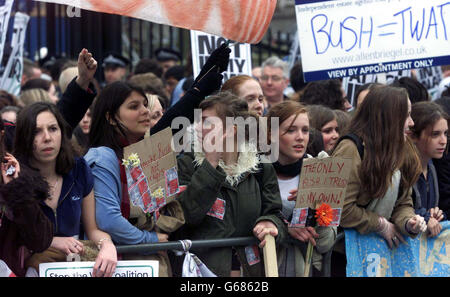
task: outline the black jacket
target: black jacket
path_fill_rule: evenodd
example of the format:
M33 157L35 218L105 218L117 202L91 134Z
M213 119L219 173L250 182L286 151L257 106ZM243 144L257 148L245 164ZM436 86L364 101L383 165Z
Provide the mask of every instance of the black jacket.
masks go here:
M450 218L450 154L445 152L441 159L433 159L433 163L436 169L437 176L438 180L439 190L439 203L438 207L445 213L447 218Z
M48 184L43 180L38 172L21 165L21 170L18 177L7 184L0 184L0 207L5 210L0 216L2 217L0 228L0 257L17 276L25 276L24 258L22 261L22 256L34 252L41 252L47 249L51 244L53 237L53 225L48 219L42 211L39 205L39 201L46 199L48 195ZM21 249L23 246L27 249L26 253L22 254Z
M194 109L198 108L202 100L205 99L205 96L195 89L192 88L185 93L185 94L174 106L170 107L159 121L152 127L150 131L150 136L172 125L172 121L177 117L184 117L188 119L191 124L194 119ZM175 126L172 130L173 135L177 133L181 129Z

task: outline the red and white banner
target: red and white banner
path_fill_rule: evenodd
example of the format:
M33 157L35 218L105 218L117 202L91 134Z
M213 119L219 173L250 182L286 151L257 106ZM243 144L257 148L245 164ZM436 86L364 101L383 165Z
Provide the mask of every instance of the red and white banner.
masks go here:
M212 34L224 37L235 41L247 43L258 43L264 35L271 21L276 5L276 0L112 0L37 0L37 1L57 3L94 11L114 14L128 16L166 25L201 31Z

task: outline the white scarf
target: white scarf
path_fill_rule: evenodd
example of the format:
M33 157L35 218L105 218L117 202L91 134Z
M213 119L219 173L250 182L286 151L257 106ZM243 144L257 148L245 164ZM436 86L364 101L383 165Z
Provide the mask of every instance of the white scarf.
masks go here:
M257 147L253 144L247 143L243 143L238 150L239 152L237 163L228 165L226 165L222 159L219 162L218 166L224 170L227 175L226 177L226 181L230 186L235 186L241 182L243 177L246 176L246 173L255 173L258 169L258 164L260 163L260 159L257 153ZM195 156L194 163L198 166L202 164L205 158L204 152L195 152L194 155Z

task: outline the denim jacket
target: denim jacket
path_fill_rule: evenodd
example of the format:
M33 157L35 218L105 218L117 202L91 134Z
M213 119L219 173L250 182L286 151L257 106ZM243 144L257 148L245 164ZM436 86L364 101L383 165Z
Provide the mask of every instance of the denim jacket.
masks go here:
M119 162L115 153L111 148L105 147L99 147L95 148L91 148L84 157L88 164L91 168L94 179L94 192L96 204L96 219L98 227L109 234L115 243L121 245L128 245L146 243L154 243L159 241L155 232L150 232L139 229L131 224L126 218L122 216L121 209L122 191L121 186Z

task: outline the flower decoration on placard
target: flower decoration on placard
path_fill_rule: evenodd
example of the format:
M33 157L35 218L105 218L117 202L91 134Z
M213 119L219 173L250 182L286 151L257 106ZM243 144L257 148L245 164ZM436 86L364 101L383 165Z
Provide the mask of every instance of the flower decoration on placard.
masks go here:
M136 153L132 153L127 159L122 159L123 165L127 166L136 167L140 165L140 161L139 157Z
M152 194L153 197L158 198L163 198L164 196L164 189L162 187L158 187Z
M323 203L316 209L316 212L315 217L319 226L323 226L324 227L329 226L333 219L333 210L329 204Z

